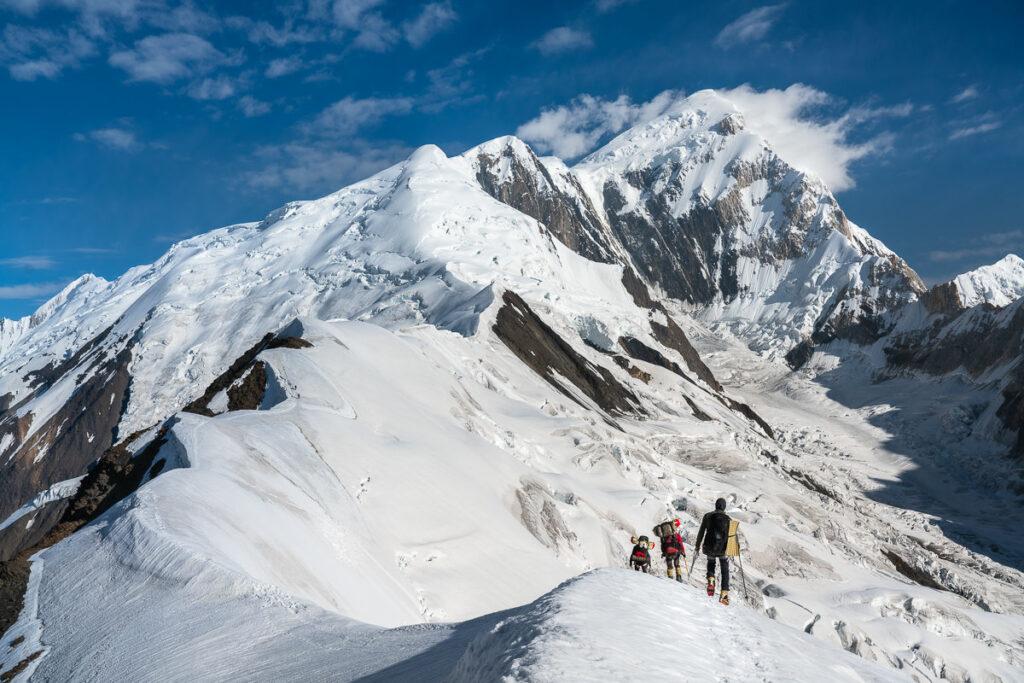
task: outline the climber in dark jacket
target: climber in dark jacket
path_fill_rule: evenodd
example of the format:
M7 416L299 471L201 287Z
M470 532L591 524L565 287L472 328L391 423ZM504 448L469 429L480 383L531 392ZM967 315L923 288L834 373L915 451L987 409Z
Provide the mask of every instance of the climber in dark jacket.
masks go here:
M715 561L718 560L721 568L721 602L728 605L729 581L729 562L726 553L731 518L725 513L726 501L723 497L716 500L715 511L704 514L696 539L696 546L707 556L707 591L709 596L713 596L715 589Z

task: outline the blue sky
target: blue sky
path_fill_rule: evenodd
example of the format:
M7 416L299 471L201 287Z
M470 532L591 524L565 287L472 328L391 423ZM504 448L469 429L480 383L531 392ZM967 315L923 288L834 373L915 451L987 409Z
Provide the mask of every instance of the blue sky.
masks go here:
M0 316L24 316L70 279L89 271L112 279L130 266L155 260L173 241L224 224L258 219L287 200L320 196L403 158L418 145L435 142L450 154L502 134L519 132L543 152L574 156L642 117L665 98L705 88L738 88L789 136L792 147L816 145L815 169L840 187L839 198L850 217L905 257L931 282L1024 249L1024 50L1019 49L1024 7L1020 2L820 2L809 0L779 3L590 0L586 2L321 0L173 3L168 0L0 0Z

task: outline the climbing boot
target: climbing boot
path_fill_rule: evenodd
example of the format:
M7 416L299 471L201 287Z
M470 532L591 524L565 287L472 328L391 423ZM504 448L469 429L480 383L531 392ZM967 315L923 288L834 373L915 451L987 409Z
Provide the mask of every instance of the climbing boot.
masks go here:
M729 604L729 591L724 590L721 591L720 598L719 602L723 605L728 606Z
M715 593L716 581L714 576L707 577L707 594L709 597L713 597Z

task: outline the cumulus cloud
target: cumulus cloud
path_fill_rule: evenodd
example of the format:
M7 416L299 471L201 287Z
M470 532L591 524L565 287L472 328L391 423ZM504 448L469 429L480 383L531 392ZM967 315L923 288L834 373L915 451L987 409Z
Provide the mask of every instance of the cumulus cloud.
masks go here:
M742 44L758 41L765 37L772 27L778 20L787 5L783 3L759 7L744 14L724 27L715 38L715 44L722 48L728 48Z
M550 30L531 45L544 55L548 56L573 50L585 49L593 46L593 40L588 32L566 26L562 26Z
M993 131L1001 127L1003 122L999 118L994 112L986 112L986 113L974 118L955 123L955 128L949 133L949 140L955 140L975 136Z
M306 127L306 132L320 135L349 136L360 129L378 122L388 116L408 113L412 108L414 103L411 98L379 98L373 97L360 99L349 96L334 103L319 113L312 123Z
M974 99L975 99L980 95L976 85L969 85L951 98L951 102L956 103L960 103Z
M850 136L863 125L883 118L908 116L914 109L911 104L882 107L854 106L837 117L824 120L810 116L825 104L836 104L828 94L805 85L797 84L783 90L757 91L746 85L717 92L743 114L746 129L765 138L780 157L799 170L816 175L837 192L854 186L849 167L856 160L886 151L892 144L891 135L881 134L858 143L849 142ZM591 151L601 141L611 135L686 105L682 93L666 90L647 102L635 103L625 95L609 100L583 94L566 105L544 110L536 117L517 128L517 135L529 141L541 151L572 159Z
M64 69L78 67L83 61L96 53L94 42L74 28L59 30L20 26L8 24L0 34L0 63L6 66L12 78L22 81L33 81L41 78L54 80Z
M148 36L137 41L132 49L114 52L109 59L110 64L127 72L131 81L147 81L164 84L207 70L216 65L231 61L204 38L189 33L169 33L167 34Z
M261 45L271 45L275 47L284 47L296 44L308 44L324 40L328 37L322 26L300 23L291 19L287 20L280 26L276 26L265 20L254 20L248 17L240 16L233 16L226 19L225 23L228 27L245 33L249 41Z
M580 95L568 104L544 110L535 118L518 127L516 134L543 152L549 152L566 159L576 158L590 151L603 139L626 128L652 119L662 114L681 96L673 91L665 91L646 103L635 103L625 94L612 101L585 94Z
M267 113L271 110L270 104L257 99L247 94L238 100L238 107L247 118L251 118L261 116Z
M353 46L372 51L381 52L388 50L400 39L400 32L375 9L384 4L384 0L335 0L332 10L333 20L338 27L355 33Z
M912 105L904 104L887 107L853 107L836 118L823 120L809 116L816 108L836 102L828 94L805 85L795 84L783 90L773 89L759 92L746 85L720 92L743 113L747 129L764 137L784 160L799 170L817 175L835 192L852 188L855 184L850 172L851 165L859 159L888 151L892 144L892 136L884 133L858 143L851 143L849 137L863 124L883 118L905 117L913 111Z
M457 14L452 7L450 2L433 2L424 6L420 14L415 18L403 24L403 34L409 44L418 48L425 44L429 39L455 22Z
M295 72L299 70L304 66L302 60L293 56L273 59L267 67L265 71L265 76L272 79L281 77Z
M44 256L22 256L0 259L0 268L39 270L51 269L58 264L51 258Z
M238 82L234 79L224 75L205 78L193 82L186 90L188 96L198 100L210 100L217 101L227 99L235 95L239 87Z
M76 133L73 138L81 142L90 140L96 143L109 148L122 151L135 151L141 148L141 144L138 140L134 132L125 128L110 127L90 131L86 133Z

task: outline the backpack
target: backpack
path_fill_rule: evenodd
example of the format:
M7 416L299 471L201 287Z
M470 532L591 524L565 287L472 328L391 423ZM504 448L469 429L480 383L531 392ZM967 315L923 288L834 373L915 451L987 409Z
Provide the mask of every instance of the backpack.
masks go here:
M675 526L673 521L665 521L655 526L653 530L654 534L659 538L664 538L672 536L675 532Z

